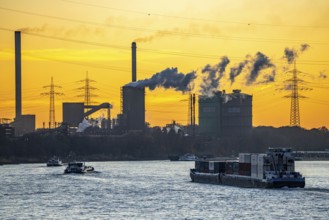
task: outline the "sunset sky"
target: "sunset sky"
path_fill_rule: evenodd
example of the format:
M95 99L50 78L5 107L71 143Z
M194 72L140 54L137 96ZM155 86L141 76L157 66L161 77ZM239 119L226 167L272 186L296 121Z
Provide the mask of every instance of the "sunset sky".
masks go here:
M198 77L194 82L193 92L200 94L200 84L202 80L202 70L207 64L216 65L223 56L227 56L230 61L220 82L219 89L230 93L233 89L240 89L245 93L253 95L253 126L289 126L290 108L290 99L284 97L290 95L289 80L293 75L287 71L293 68L284 57L285 47L299 52L296 61L297 69L303 73L298 74L302 81L300 95L307 97L300 100L300 110L301 126L307 128L329 127L329 17L329 0L301 0L297 1L277 0L206 0L202 1L182 0L151 1L147 0L22 0L0 0L0 118L15 118L15 89L14 30L22 30L22 78L23 114L36 114L37 127L42 127L42 122L49 122L49 97L40 95L49 90L43 86L49 85L52 76L54 83L62 88L55 89L64 96L56 96L56 121L62 121L62 102L82 102L84 93L81 89L88 70L89 78L96 81L91 85L96 88L92 93L96 96L91 98L94 103L108 102L113 103L112 118L120 112L120 87L131 81L131 42L137 41L137 79L142 80L169 67L177 67L179 72L186 73L196 71ZM152 91L146 89L146 120L153 126L166 124L175 120L179 123L186 124L188 107L187 94L168 89L158 88ZM265 54L274 66L260 72L256 80L248 84L246 78L251 72L246 67L233 83L229 80L230 69L247 59L252 59L258 51ZM275 70L274 81L265 83L264 79ZM303 52L299 50L302 44L308 44L309 48ZM105 110L97 115L106 115Z

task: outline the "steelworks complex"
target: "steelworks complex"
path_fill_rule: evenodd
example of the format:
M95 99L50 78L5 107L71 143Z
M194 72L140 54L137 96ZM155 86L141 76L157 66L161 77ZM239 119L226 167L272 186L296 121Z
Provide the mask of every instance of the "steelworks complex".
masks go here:
M211 97L207 96L199 96L198 100L199 118L199 125L192 129L194 134L209 136L222 136L248 133L252 127L252 96L241 92L240 90L233 90L232 94L224 91L217 91ZM101 109L107 109L107 118L103 120L100 126L100 130L107 131L103 134L110 134L116 131L127 132L144 132L147 128L145 118L145 88L136 86L132 83L121 86L121 113L115 119L111 119L111 111L112 105L109 103L103 103L99 105L87 105L82 102L66 102L62 104L63 121L61 125L71 128L71 130L78 129L79 125L92 114ZM20 31L15 31L15 63L16 115L13 123L2 123L0 126L0 132L7 136L21 136L28 133L35 132L36 128L35 124L35 115L22 115L21 72L21 46ZM132 82L136 81L137 77L136 70L136 62L137 58L136 51L136 42L132 42ZM188 127L195 126L195 118L186 127L182 126L181 132L193 134L188 132ZM54 131L59 128L53 128Z

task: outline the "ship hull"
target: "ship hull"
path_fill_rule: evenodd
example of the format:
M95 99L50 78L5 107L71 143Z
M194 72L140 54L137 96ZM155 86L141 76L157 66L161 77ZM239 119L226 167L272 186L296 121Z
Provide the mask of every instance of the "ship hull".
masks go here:
M190 175L192 182L193 182L224 185L231 186L246 188L280 188L284 187L293 188L299 187L300 188L304 188L305 184L305 178L291 179L282 179L284 178L279 179L269 180L269 181L261 179L253 178L249 176L235 175L220 173L205 173L197 172L191 168Z

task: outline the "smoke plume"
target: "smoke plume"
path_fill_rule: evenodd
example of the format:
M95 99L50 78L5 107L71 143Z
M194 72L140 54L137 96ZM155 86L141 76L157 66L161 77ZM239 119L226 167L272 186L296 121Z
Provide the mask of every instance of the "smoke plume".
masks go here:
M208 96L212 96L213 92L217 91L219 87L219 83L220 79L224 76L225 70L230 61L225 55L224 57L222 57L219 63L213 66L209 64L206 65L202 70L203 75L202 82L200 86L201 87L200 91L202 95Z
M166 37L173 36L178 36L183 38L194 37L200 37L200 36L212 38L217 37L215 36L222 32L221 31L216 25L199 25L195 23L192 23L185 27L175 27L170 29L162 30L155 31L155 32L147 36L135 38L134 41L138 43L141 42L150 42L154 40Z
M57 36L71 37L84 36L99 36L101 37L106 35L105 29L96 27L96 28L85 26L87 25L81 25L71 28L51 26L47 24L43 24L42 26L38 27L28 27L19 29L22 33L35 34L41 34L46 33L54 37Z
M247 55L245 60L241 62L237 65L233 67L231 67L229 77L231 84L232 85L235 81L236 77L238 77L243 71L246 72L246 80L245 84L249 86L250 85L256 82L257 79L262 72L267 69L270 69L271 73L266 73L263 77L263 81L257 83L264 83L273 82L275 79L276 72L276 68L274 64L272 62L266 55L261 52L257 52L254 56L248 55Z
M140 37L135 39L134 41L138 43L141 42L145 43L146 42L150 42L154 40L155 39L164 37L173 35L174 34L178 32L180 30L177 28L172 29L174 30L161 30L157 31L153 34L145 37Z
M307 44L301 44L300 49L301 52L303 52L307 50L310 46Z
M270 68L275 68L275 66L267 56L260 52L257 52L254 58L252 58L249 62L251 63L251 67L250 71L247 76L247 78L246 85L250 85L254 83L259 75L261 71ZM269 81L274 81L275 73L275 69L273 69L271 75L266 75L265 78Z
M230 76L231 85L235 82L235 78L240 75L244 68L248 63L250 61L246 60L242 62L241 62L236 66L231 68L230 70L230 74L229 78Z
M325 71L321 71L319 74L319 78L322 79L326 79L328 77Z
M265 75L264 76L264 81L261 83L268 83L273 82L275 81L276 71L277 70L273 69L272 72Z
M148 87L151 91L158 87L163 87L161 88L169 89L171 88L176 90L177 91L185 92L190 91L193 89L193 84L194 78L195 80L197 76L195 71L186 74L180 73L179 73L177 68L168 68L164 70L153 75L151 78L129 83L125 86L140 87L140 88L144 87Z
M301 44L299 49L291 48L285 48L284 53L284 57L290 65L291 64L299 57L300 53L301 54L307 50L310 46L307 44Z

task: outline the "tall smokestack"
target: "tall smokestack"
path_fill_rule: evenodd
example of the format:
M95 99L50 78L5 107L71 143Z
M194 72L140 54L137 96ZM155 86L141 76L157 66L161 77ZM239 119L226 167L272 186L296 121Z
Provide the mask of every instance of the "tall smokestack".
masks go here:
M134 42L132 42L132 82L135 82L136 80L136 50L137 46L136 48L136 43Z
M16 114L16 118L20 117L22 114L22 98L21 79L21 32L19 31L15 31L15 82L16 92L15 97L16 95L16 110L15 108Z

